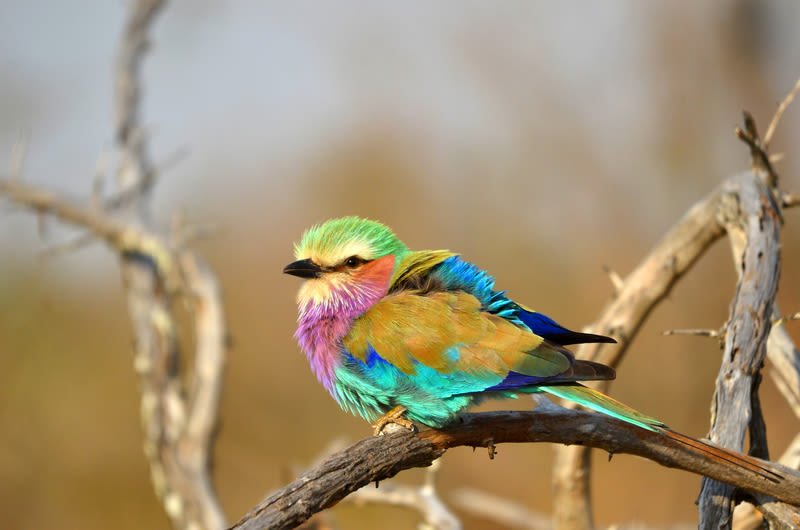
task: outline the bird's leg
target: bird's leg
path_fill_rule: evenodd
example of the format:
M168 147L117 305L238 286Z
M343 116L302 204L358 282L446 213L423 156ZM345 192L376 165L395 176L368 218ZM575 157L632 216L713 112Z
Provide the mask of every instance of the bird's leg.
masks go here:
M383 430L390 424L396 424L404 427L409 430L414 431L416 430L416 426L409 420L401 416L407 412L407 408L399 404L379 418L373 426L375 435L377 436L382 434Z

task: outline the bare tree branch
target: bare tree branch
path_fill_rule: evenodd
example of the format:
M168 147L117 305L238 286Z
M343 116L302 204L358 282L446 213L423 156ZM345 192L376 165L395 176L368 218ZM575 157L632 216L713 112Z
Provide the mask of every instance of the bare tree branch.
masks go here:
M800 355L784 326L776 303L773 307L773 316L776 320L772 327L767 343L767 358L773 365L768 372L779 390L797 417L800 418ZM744 503L734 509L733 522L733 528L739 530L759 528L763 527L763 515L750 504ZM800 469L800 434L798 434L783 453L778 462L793 469Z
M495 412L463 415L463 423L441 430L429 430L416 434L404 431L365 439L334 455L286 487L265 499L232 527L239 529L295 527L316 512L331 506L356 489L390 477L404 469L429 465L447 449L460 446L481 447L504 443L548 442L585 445L606 450L611 454L624 453L639 455L669 467L675 467L735 484L764 497L753 496L755 503L769 502L773 498L800 506L800 474L776 464L763 462L764 467L784 476L780 483L772 482L747 471L706 459L686 447L663 436L599 414L556 407L542 407L528 412Z
M0 178L0 194L17 204L25 206L39 214L50 214L67 223L87 229L97 238L104 241L121 254L146 254L152 261L151 265L159 270L166 277L165 284L173 293L178 290L182 281L176 273L176 268L172 254L167 246L157 237L138 227L124 223L109 215L100 211L95 211L90 208L73 204L62 198L16 180Z
M746 115L746 131L738 130L737 134L750 145L755 170L728 179L703 200L694 205L656 247L622 283L614 298L604 310L599 319L588 329L617 337L621 344L617 349L601 345L583 345L576 351L578 357L616 366L624 354L630 341L649 313L669 292L672 286L711 245L729 229L734 238L733 228L743 221L731 217L731 210L738 214L738 205L745 201L758 201L751 206L759 209L763 200L768 201L777 222L780 218L780 209L774 203L772 190L764 187L764 182L776 184L777 178L757 137L753 120ZM559 447L557 453L554 474L555 499L554 516L557 529L594 527L591 505L589 454L585 447ZM752 194L753 186L768 190L766 195ZM608 382L597 385L601 390L607 388ZM765 333L769 334L769 322ZM784 195L781 202L787 202Z
M213 489L209 467L225 358L225 326L220 292L213 272L196 256L186 249L174 250L159 237L139 227L123 223L105 213L83 208L15 180L0 179L0 195L42 214L50 214L65 222L88 229L120 255L130 314L135 334L134 366L140 377L142 392L142 418L145 435L145 452L149 459L155 489L176 527L185 529L197 523L203 528L223 528L226 521ZM173 300L179 295L187 300L193 316L196 348L192 375L187 380L188 392L184 386L179 367L180 349L177 338Z
M741 451L748 427L756 416L761 414L752 409L756 402L760 371L766 351L766 342L771 328L772 306L777 289L780 267L778 217L770 192L759 179L748 173L737 179L739 186L736 202L729 202L723 218L734 247L740 246L743 238L746 242L739 264L740 279L737 289L726 335L722 366L719 375L712 407L712 440L726 447ZM718 527L722 521L730 520L730 516L733 488L704 480L699 501L700 523L703 528Z
M125 224L106 214L81 208L55 196L13 180L0 179L0 193L16 203L43 214L51 214L66 222L88 229L121 256L130 313L136 337L134 364L142 385L142 417L145 433L145 452L149 458L155 489L176 526L182 529L202 520L202 528L221 528L225 526L224 516L214 493L209 473L210 457L221 386L225 355L225 329L221 298L214 275L202 261L186 249L176 253L160 238L140 228ZM194 320L196 350L188 396L181 379L175 317L172 307L173 299L178 293L188 299Z
M185 248L183 236L173 245L150 228L144 200L155 179L155 170L147 155L146 137L139 124L140 92L139 70L145 54L150 26L163 4L163 0L138 0L132 4L128 22L120 43L115 78L115 133L119 155L118 181L122 190L108 211L109 202L101 199L101 189L96 187L88 206L80 206L12 179L0 179L0 193L15 203L30 208L40 216L53 215L62 221L88 230L92 236L104 241L118 254L134 336L134 368L139 376L142 395L141 408L145 453L148 458L155 491L174 527L216 529L226 527L225 517L215 493L210 473L211 454L216 426L225 357L226 332L220 290L213 272L199 258ZM187 303L195 335L195 349L191 373L186 374L181 364L183 354L177 333L178 321L173 305L180 300ZM130 212L117 211L117 206L139 205Z
M226 524L224 514L215 493L210 475L211 452L216 421L225 352L224 322L217 282L210 269L187 250L175 251L162 241L160 254L170 257L173 268L151 267L150 254L122 254L121 267L136 344L134 364L140 376L142 392L142 418L145 434L145 452L149 459L155 490L175 528L222 528ZM148 47L149 32L154 19L165 3L161 0L138 0L132 5L119 47L115 72L115 133L120 159L117 177L122 192L120 206L136 204L132 223L146 225L149 221L145 200L155 180L155 166L149 159L145 134L140 124L140 68ZM196 341L194 371L185 386L180 373L180 352L172 306L175 290L165 278L177 286L186 286L182 293L190 296Z
M736 201L727 201L720 212L720 218L729 236L739 278L727 327L724 352L711 409L712 417L711 439L727 448L742 451L746 433L750 430L751 452L767 459L766 435L758 397L758 387L772 321L774 301L780 275L780 250L779 227L782 219L779 206L774 199L772 188L777 180L759 140L752 117L745 113L746 131L738 135L750 146L754 171L742 174L730 180L729 185L734 188ZM731 528L734 490L731 486L704 479L698 501L701 528Z
M595 322L588 327L589 331L614 336L619 342L618 346L595 344L581 345L576 351L576 356L616 367L644 321L657 304L667 296L675 284L717 239L725 233L717 218L718 212L726 196L724 183L704 199L693 206L623 281L612 299ZM591 505L590 485L589 450L585 447L574 446L570 447L557 447L553 472L554 494L554 527L565 529L594 527ZM608 381L592 385L604 392L609 386Z
M347 495L368 484L392 477L404 469L428 466L445 452L441 449L435 449L430 441L421 439L409 433L395 433L385 436L367 438L342 451L328 457L322 464L307 472L298 479L280 491L264 500L235 524L233 528L251 529L272 528L290 528L298 525L315 513L335 504Z

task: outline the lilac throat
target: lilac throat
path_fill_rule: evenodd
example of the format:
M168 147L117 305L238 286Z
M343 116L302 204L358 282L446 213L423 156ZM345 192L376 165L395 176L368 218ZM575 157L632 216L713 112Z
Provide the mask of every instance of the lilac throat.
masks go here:
M373 284L363 284L356 287L352 285L332 288L328 300L321 303L308 302L299 308L298 327L294 336L307 357L312 370L318 379L332 395L336 367L340 365L343 348L341 341L348 332L353 321L364 313L384 296L386 289Z

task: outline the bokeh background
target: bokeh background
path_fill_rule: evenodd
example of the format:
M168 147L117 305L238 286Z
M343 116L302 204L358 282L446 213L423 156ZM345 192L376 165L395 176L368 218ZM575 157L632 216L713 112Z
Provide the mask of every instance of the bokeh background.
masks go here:
M538 2L274 2L171 1L155 25L152 52L144 67L144 112L155 159L164 165L152 209L163 228L179 208L195 223L217 222L221 231L196 246L216 270L224 287L233 346L229 356L214 469L219 493L231 521L317 458L333 440L354 441L371 433L367 423L343 413L316 382L293 341L297 279L280 274L302 229L333 216L356 214L384 220L413 248L450 248L493 272L512 296L574 328L590 323L613 292L603 265L624 275L681 215L725 177L748 166L748 150L732 135L743 108L752 111L763 133L778 103L800 75L800 5L792 1L542 3ZM41 251L77 233L4 204L0 213L0 519L4 528L165 528L169 525L153 495L141 444L137 382L131 364L131 335L114 256L100 244L56 259L43 259ZM85 201L96 172L112 170L111 66L128 2L0 1L0 167L8 167L17 138L28 139L25 180ZM719 243L683 280L642 329L611 388L613 395L689 434L704 436L720 351L712 339L661 336L667 328L718 328L725 320L735 281L727 244ZM642 522L657 528L693 522L700 478L629 456L596 455L593 482L598 524ZM551 445L502 446L494 462L465 448L447 453L440 476L443 499L463 485L486 490L546 514L550 512ZM785 312L800 310L798 213L789 210L783 234L784 252L779 301ZM382 507L354 508L343 503L332 512L340 528L410 528L419 518L407 511ZM772 145L787 156L778 166L786 190L800 189L800 107L789 107ZM771 451L779 455L799 426L767 377L762 390ZM468 528L492 528L485 520L463 516ZM530 408L530 400L489 406ZM400 479L419 481L419 472L407 472ZM788 324L796 340L800 325Z

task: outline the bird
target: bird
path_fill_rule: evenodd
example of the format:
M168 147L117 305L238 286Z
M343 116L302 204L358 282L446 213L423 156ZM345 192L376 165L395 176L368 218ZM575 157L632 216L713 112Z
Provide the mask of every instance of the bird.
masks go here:
M504 291L495 289L495 280L489 273L449 250L411 251L386 225L370 219L348 216L329 220L306 230L294 249L295 260L282 271L305 280L297 293L298 326L294 336L318 380L343 409L375 423L376 435L388 422L412 427L416 422L432 428L444 428L458 421L462 411L489 398L515 398L522 394L546 393L676 440L713 459L722 460L748 469L776 483L781 477L747 457L673 431L663 423L585 385L580 382L615 379L615 369L593 361L577 359L565 346L583 343L615 343L612 337L569 330L550 318L510 299Z

